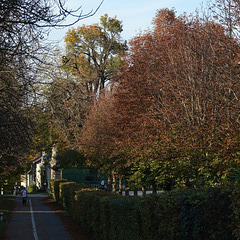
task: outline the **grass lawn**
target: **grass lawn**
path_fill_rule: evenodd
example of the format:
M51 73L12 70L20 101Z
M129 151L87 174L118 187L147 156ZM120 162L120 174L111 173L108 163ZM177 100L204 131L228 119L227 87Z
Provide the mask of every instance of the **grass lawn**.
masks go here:
M3 212L3 220L0 220L0 239L3 234L3 230L8 218L10 212L12 208L14 201L15 198L10 196L0 196L0 212Z

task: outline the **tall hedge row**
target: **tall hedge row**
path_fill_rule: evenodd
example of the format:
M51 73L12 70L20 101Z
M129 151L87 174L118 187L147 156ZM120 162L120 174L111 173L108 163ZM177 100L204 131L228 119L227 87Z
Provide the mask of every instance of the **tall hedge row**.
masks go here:
M190 189L177 190L156 195L149 195L145 197L141 197L121 196L101 190L87 188L82 185L70 182L62 181L57 181L53 186L55 199L59 202L72 214L73 218L93 236L96 240L186 240L216 239L223 240L240 239L240 227L239 223L240 217L240 191L238 187L231 191L218 188L212 188L204 190L188 190ZM58 187L58 194L56 192Z
M139 197L134 198L130 197L118 196L120 197L113 196L109 196L103 198L100 202L100 218L102 223L100 227L101 235L99 239L128 239L135 240L142 239L140 215L141 198Z
M59 202L59 195L61 191L61 189L59 185L61 184L59 183L66 182L68 181L65 179L53 179L55 180L50 180L50 193L52 197L52 198L58 202Z

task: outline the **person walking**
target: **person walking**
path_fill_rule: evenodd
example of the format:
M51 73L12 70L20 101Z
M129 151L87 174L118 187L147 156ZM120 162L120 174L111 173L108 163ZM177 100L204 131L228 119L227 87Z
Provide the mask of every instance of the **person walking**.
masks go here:
M26 206L27 195L27 191L25 187L24 187L22 191L22 198L23 206Z
M103 179L101 182L100 189L105 189L105 184Z

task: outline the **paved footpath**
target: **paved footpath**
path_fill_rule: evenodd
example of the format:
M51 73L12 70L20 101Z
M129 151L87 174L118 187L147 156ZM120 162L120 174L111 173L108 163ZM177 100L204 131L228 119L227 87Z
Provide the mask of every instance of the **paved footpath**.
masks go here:
M15 204L13 211L10 216L9 222L7 224L6 230L5 239L12 240L73 240L64 229L64 227L58 215L53 212L50 208L43 204L43 198L47 196L43 194L29 194L28 197L27 206L23 206L21 197L16 197Z

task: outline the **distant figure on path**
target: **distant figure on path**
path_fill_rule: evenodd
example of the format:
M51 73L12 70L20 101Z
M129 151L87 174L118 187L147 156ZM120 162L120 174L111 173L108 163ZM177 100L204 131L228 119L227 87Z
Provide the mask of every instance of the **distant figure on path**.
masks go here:
M19 192L19 187L17 181L14 186L14 190L13 195L17 196L17 195Z
M100 190L101 189L105 189L105 184L103 179L101 182Z
M24 187L22 191L22 198L23 206L26 206L27 195L27 191L25 187Z

